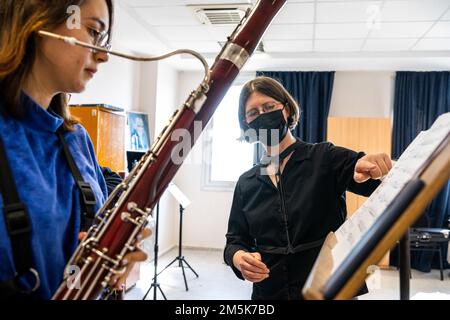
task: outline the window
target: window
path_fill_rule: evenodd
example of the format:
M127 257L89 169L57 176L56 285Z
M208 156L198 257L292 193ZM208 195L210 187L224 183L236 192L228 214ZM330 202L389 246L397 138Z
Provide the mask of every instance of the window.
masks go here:
M242 88L242 84L232 86L227 93L215 112L212 120L208 126L204 135L203 178L203 188L206 190L221 190L225 191L234 189L235 184L241 174L251 168L253 163L253 145L243 142L238 141L240 134L240 129L238 121L238 107L239 95Z

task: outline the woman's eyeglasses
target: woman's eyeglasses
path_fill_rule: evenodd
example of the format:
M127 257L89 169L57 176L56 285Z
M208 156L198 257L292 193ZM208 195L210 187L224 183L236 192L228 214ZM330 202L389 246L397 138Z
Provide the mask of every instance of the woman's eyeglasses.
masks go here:
M274 102L272 103L268 103L264 104L259 108L253 108L249 110L245 113L246 122L249 123L253 121L258 117L259 117L261 113L268 113L281 109L283 109L278 107L280 105L284 107L283 103L278 102ZM262 110L263 112L260 111Z
M95 46L109 50L111 49L111 45L109 42L109 33L106 31L101 32L91 27L86 26L87 29L92 40L92 44Z

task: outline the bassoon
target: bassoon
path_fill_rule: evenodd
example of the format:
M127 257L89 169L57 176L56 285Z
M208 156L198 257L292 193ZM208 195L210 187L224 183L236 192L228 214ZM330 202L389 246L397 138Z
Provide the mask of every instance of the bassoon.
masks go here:
M110 283L113 276L120 276L124 271L122 264L125 255L136 249L139 234L146 225L156 204L188 154L189 149L180 148L179 134L173 134L184 130L190 134L190 148L199 136L194 134L194 124L199 123L203 131L217 107L244 65L256 48L266 30L275 16L287 0L259 0L246 14L228 39L205 78L198 88L192 92L186 101L174 114L151 147L125 179L114 191L96 215L95 224L88 230L87 235L79 245L68 263L62 284L52 298L56 300L83 300L99 298L104 290L110 289ZM78 44L74 38L60 39L73 44ZM40 32L44 36L53 36L48 33ZM178 160L172 161L175 156Z

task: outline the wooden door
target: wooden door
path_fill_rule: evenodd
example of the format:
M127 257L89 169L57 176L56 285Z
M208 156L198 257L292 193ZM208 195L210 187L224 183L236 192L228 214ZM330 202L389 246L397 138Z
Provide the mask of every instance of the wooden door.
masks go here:
M327 141L331 142L336 145L344 147L358 152L363 150L366 154L381 153L391 154L392 122L390 118L350 118L330 117L328 120ZM351 216L364 202L368 198L347 192L346 195L348 217ZM379 265L384 267L389 265L388 253Z

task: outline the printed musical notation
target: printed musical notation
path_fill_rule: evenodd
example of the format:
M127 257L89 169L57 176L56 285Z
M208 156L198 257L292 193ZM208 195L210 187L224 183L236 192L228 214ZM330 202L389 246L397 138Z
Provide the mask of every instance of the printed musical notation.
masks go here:
M430 157L432 157L443 141L450 133L450 112L442 115L437 119L429 130L421 132L408 147L403 153L389 173L383 179L380 185L360 208L334 233L337 239L337 244L332 250L334 271L345 258L355 245L392 202L396 198L403 188L410 180L419 175Z

